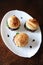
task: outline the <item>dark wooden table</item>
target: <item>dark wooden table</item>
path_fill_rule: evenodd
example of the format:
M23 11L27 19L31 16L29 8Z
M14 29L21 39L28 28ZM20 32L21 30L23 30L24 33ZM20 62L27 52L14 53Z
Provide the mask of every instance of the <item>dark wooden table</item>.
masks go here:
M32 16L38 20L41 28L42 34L43 36L43 0L6 0L8 1L4 0L0 0L0 24L3 17L6 13L7 12L11 10L16 10L14 9L22 10L28 13ZM30 59L28 58L23 58L18 56L13 53L7 48L2 40L1 35L0 38L0 65L43 65L43 40L41 46L37 54L31 58Z

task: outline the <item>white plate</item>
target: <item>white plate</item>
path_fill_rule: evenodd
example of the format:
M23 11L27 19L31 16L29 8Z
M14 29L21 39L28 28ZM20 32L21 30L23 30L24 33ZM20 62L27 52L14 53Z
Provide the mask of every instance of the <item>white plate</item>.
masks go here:
M17 55L21 56L22 57L28 57L29 58L35 55L39 49L40 47L42 38L41 33L40 26L37 31L33 32L28 31L24 28L24 24L28 18L29 19L32 18L30 15L25 12L17 10L13 10L8 12L7 12L3 18L1 22L1 35L3 40L5 44L11 51ZM29 42L28 46L21 48L22 47L17 47L13 41L13 36L16 35L17 31L18 32L21 33L19 32L24 32L29 35ZM21 25L19 29L14 31L12 31L8 28L6 24L6 19L7 21L9 17L12 16L13 15L17 16L20 20L21 21ZM34 42L31 40L35 39L35 41ZM9 37L6 36L9 35ZM29 47L32 46L32 48Z

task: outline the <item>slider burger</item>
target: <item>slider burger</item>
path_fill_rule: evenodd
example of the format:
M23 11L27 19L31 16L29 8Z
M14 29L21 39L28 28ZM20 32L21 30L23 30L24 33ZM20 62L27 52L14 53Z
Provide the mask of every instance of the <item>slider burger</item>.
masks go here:
M23 33L21 33L17 34L16 36L14 36L13 40L16 46L21 47L23 47L27 45L28 43L28 38L29 38L27 34Z
M8 18L8 27L13 30L15 30L19 28L20 24L20 23L19 19L15 16L12 16Z
M35 19L30 19L26 21L25 25L26 29L30 30L31 31L36 31L37 30L39 25L37 20Z

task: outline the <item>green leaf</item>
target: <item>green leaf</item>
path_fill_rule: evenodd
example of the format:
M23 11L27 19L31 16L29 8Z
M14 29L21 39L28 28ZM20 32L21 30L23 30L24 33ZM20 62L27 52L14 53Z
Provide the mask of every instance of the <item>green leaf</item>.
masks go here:
M19 34L17 31L16 35Z

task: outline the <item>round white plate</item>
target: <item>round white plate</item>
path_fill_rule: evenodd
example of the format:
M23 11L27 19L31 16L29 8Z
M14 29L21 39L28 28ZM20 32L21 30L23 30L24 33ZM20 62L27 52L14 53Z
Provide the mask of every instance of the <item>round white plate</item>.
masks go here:
M27 58L28 57L29 58L35 55L39 49L40 47L42 38L41 33L40 26L37 31L33 32L28 31L24 28L24 24L28 18L29 19L32 18L30 15L25 12L17 10L13 10L8 12L7 12L3 18L1 22L1 35L3 40L5 44L11 51L17 55L21 56L22 57L26 57ZM29 35L29 44L27 46L23 47L17 47L13 41L14 34L15 36L17 32L20 32L18 33L23 32ZM17 16L20 20L21 21L21 25L19 29L17 30L11 31L13 30L11 30L7 27L6 22L10 16L12 16L13 15ZM33 43L33 39L35 39L35 41ZM7 36L8 34L9 36L10 37ZM32 48L29 47L32 46Z

